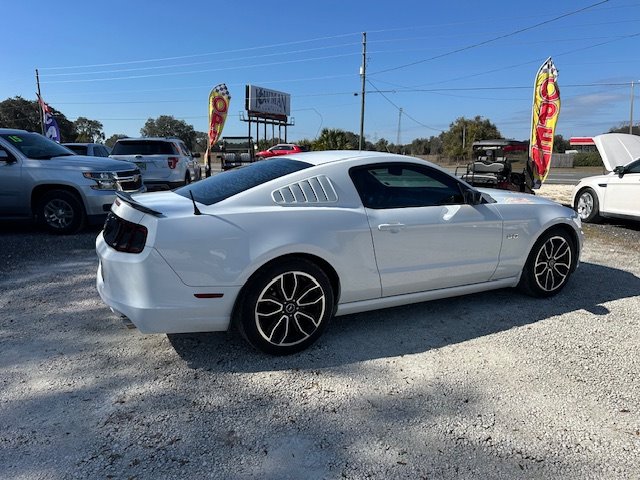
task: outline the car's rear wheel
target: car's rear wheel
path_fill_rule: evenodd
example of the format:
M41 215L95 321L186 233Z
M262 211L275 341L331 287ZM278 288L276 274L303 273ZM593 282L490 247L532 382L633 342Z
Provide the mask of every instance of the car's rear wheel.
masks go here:
M329 279L322 269L313 263L302 259L293 259L274 264L259 272L251 279L245 288L236 309L236 323L241 333L252 346L267 353L277 355L285 355L298 352L308 347L320 337L332 315L334 304L334 296Z
M518 286L520 290L531 296L538 297L550 297L561 291L565 286L573 269L576 259L576 249L573 240L565 230L555 229L544 233L537 241L529 254L527 261L521 275L520 281Z
M82 202L78 196L70 192L62 190L53 190L44 194L39 200L37 204L36 214L39 222L51 233L62 234L69 234L77 232L84 226L85 220L85 212Z
M574 208L583 222L590 223L595 223L600 220L599 209L599 203L597 195L593 189L589 188L585 188L579 192L575 202Z

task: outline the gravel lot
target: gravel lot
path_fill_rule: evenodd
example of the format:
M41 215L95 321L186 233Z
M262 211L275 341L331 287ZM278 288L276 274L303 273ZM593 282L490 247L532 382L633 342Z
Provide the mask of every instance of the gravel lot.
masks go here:
M94 288L96 261L93 245L97 229L72 237L51 237L26 224L2 223L0 235L0 478L23 479L92 478L265 478L269 479L400 478L640 478L640 224L587 226L582 263L563 293L551 300L535 300L508 290L337 318L318 344L301 354L284 358L271 358L251 350L236 333L189 335L145 335L125 328L101 302Z

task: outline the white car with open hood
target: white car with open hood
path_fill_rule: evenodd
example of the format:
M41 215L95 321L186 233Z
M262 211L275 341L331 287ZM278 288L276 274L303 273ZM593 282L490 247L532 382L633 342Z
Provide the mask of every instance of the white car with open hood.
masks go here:
M173 191L138 195L119 194L96 244L99 261L96 286L104 302L144 332L179 332L224 331L234 324L252 345L271 354L289 354L306 348L320 336L330 317L514 286L533 296L548 297L561 291L578 264L583 238L580 219L573 210L546 199L527 194L498 190L479 191L433 164L415 158L376 152L330 151L292 154L233 169Z
M573 194L573 205L583 222L596 222L603 217L613 217L640 220L640 136L620 133L611 133L594 137L594 142L601 156L604 166L610 172L604 175L583 178L575 188Z

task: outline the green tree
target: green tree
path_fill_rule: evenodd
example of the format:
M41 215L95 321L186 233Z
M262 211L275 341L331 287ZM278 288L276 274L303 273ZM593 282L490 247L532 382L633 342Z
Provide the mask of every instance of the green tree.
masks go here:
M324 128L314 143L314 150L343 150L351 148L345 131L338 129L334 129Z
M149 118L143 127L140 131L142 136L151 137L177 137L184 141L189 149L193 150L196 137L196 132L193 126L187 123L183 120L179 120L169 115L161 115L155 119Z
M444 153L451 158L470 158L472 155L472 143L476 141L503 138L497 127L487 119L483 119L481 116L477 116L473 119L468 119L461 117L451 124L449 130L441 134L443 145Z
M40 108L36 100L27 100L20 96L17 96L0 102L0 125L5 128L14 128L41 133L40 112ZM70 121L58 110L50 106L53 115L59 127L62 142L70 142L75 140L76 134L74 123Z
M203 153L205 152L208 145L208 135L206 132L196 131L193 143L193 151Z
M121 134L113 134L105 141L105 145L111 148L113 147L118 139L124 138L128 138L127 135Z
M430 143L429 139L423 138L417 138L412 141L407 147L408 153L412 155L426 155L430 153Z
M75 142L92 143L100 142L105 140L105 136L103 130L103 124L96 120L91 120L85 117L78 117L74 123L77 134Z
M629 124L627 124L623 123L619 125L610 129L608 133L629 133ZM640 135L640 125L634 125L632 128L632 134L635 135Z
M384 138L380 138L374 145L374 150L380 152L390 152L389 145L389 141Z
M559 153L565 153L566 149L570 149L570 145L569 141L564 139L565 138L561 135L554 135L553 151Z

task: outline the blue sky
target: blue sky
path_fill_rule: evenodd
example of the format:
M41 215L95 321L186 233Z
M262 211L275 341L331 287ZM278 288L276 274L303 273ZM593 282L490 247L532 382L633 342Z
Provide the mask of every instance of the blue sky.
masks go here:
M232 95L230 113L223 135L245 135L248 127L238 117L244 106L244 84L252 84L290 93L295 126L289 128L289 140L315 137L324 126L359 132L361 79L359 73L362 56L362 32L367 32L366 138L374 142L380 138L407 143L416 138L437 135L458 118L481 116L493 121L506 138L527 139L529 135L533 78L540 64L551 55L559 71L562 107L556 131L566 137L599 134L630 120L631 82L640 80L640 2L631 0L542 2L487 1L396 1L253 2L172 1L50 2L25 0L4 7L3 39L0 45L0 100L18 95L35 99L35 68L40 70L43 99L73 120L81 115L102 122L107 137L117 132L136 137L147 118L167 114L184 120L203 132L207 130L207 97L212 86L226 82ZM640 104L636 103L635 123L640 122ZM635 98L640 94L640 85L635 85Z

